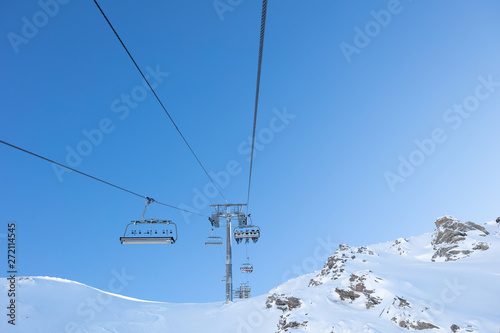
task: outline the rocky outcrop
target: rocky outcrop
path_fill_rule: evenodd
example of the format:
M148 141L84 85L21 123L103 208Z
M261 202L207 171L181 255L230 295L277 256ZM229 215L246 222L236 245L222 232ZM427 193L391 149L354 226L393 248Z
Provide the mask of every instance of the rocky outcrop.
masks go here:
M367 283L372 286L383 279L376 277L370 270L362 271L358 271L350 274L345 271L345 266L349 261L358 260L364 262L368 260L367 256L376 256L376 254L365 246L359 247L351 247L345 244L340 244L339 249L335 251L334 255L330 256L325 264L324 268L309 282L309 287L321 285L329 281L336 280L341 280L338 285L348 287L337 287L331 291L337 294L340 300L352 303L353 301L362 302L367 309L371 308L379 304L383 300L375 295L375 291L372 287L367 287Z
M467 328L462 328L459 326L455 324L452 324L450 328L453 333L477 333L477 331L471 328L471 327L469 324Z
M486 237L489 233L484 227L472 222L462 222L450 216L439 217L435 222L436 228L433 234L431 244L435 252L432 257L432 261L453 261L470 256L473 252L478 250L483 251L489 248L488 244L477 239L478 237Z
M406 238L399 238L391 245L391 249L395 250L396 251L401 255L406 255L408 252L408 239Z
M382 299L379 297L374 295L375 291L366 287L365 283L366 283L367 278L372 280L376 282L381 281L381 279L370 275L370 270L364 274L357 275L352 273L349 278L350 283L348 288L344 289L336 288L335 291L338 294L341 301L349 301L351 302L359 298L363 299L365 306L368 309L373 307L381 303Z
M435 329L439 329L439 327L430 323L419 321L412 321L408 319L400 321L399 322L399 326L403 328L405 328L409 330L416 330ZM393 321L396 321L396 318L393 318Z
M320 285L329 280L336 280L342 277L345 271L344 267L347 261L356 259L358 255L362 257L368 255L372 256L376 254L365 246L359 247L351 247L345 244L340 244L339 249L335 251L334 255L330 256L325 264L323 269L317 274L316 278L311 279L309 283L309 287L314 286ZM360 260L367 261L362 259Z
M387 257L391 256L397 265L408 260L429 261L431 256L433 261L453 261L470 256L479 251L486 251L495 246L494 239L497 227L496 222L489 222L482 225L471 222L462 222L450 216L445 216L435 220L436 229L432 235L429 243L429 233L419 238L398 238L392 243L383 246L373 247L380 251L381 257L366 247L351 247L345 244L340 244L338 250L328 258L323 268L314 274L309 281L308 288L319 290L329 303L351 308L357 312L367 308L370 313L380 313L379 317L389 325L396 325L395 330L422 331L436 330L457 333L476 333L477 329L467 323L458 322L450 327L451 323L441 320L436 315L436 302L419 299L415 291L416 287L411 284L412 279L396 281L399 287L404 284L405 288L398 288L398 293L408 293L397 297L392 289L393 283L391 275L378 270L378 264L384 263ZM305 302L299 311L290 312L289 300L280 295L269 296L266 303L269 308L275 307L282 310L277 332L295 331L306 331L301 327L306 325L300 313L309 310L309 301ZM323 332L343 332L345 328L355 332L372 332L372 326L350 321L339 320L330 324ZM314 325L311 320L307 329L312 329ZM452 288L461 288L456 281ZM450 287L449 280L444 281ZM451 291L447 290L449 296Z
M276 333L288 332L290 328L291 329L302 327L306 327L308 321L296 321L290 320L291 311L301 307L302 302L299 298L291 296L287 296L284 294L279 294L273 293L267 297L266 302L266 308L271 309L274 305L278 309L283 311L283 313L280 317L278 324L278 329Z
M344 267L343 269L344 263L348 260L341 257L335 254L329 257L326 262L324 267L317 276L318 279L311 279L308 286L315 286L323 284L326 277L329 276L331 280L335 280L341 277L344 271Z
M286 296L283 294L277 294L273 293L272 295L268 296L265 305L266 303L266 308L271 308L275 305L277 309L282 310L283 312L287 311L291 311L301 306L301 300L298 298L291 296Z
M384 309L380 316L389 318L394 323L400 327L409 330L413 330L440 329L440 327L434 324L430 323L426 312L429 308L417 309L412 306L409 301L402 297L396 296L391 305Z
M303 322L295 321L291 321L289 320L290 314L285 314L287 315L281 315L278 324L278 329L275 333L289 332L290 329L296 329L300 327L307 327L307 325L308 321L301 321Z

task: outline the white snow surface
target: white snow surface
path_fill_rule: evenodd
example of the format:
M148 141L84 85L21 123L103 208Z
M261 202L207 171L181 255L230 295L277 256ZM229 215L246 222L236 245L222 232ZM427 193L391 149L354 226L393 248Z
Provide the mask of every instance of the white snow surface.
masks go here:
M336 265L292 279L273 289L267 294L232 303L179 304L144 301L102 291L73 281L48 277L26 277L17 279L16 326L9 324L7 313L9 281L5 278L0 279L1 286L0 303L3 310L0 322L0 332L50 333L55 332L81 333L88 332L109 333L199 332L236 333L264 332L379 333L418 331L418 322L432 324L434 328L420 330L424 332L452 332L452 324L458 332L500 333L500 223L490 222L481 225L490 233L483 237L473 233L466 236L466 243L483 242L489 245L489 249L474 251L467 257L454 261L431 261L435 251L431 245L432 233L364 247L350 247L343 244L330 259L336 259ZM272 303L266 308L266 300L272 295L285 300L292 296L300 299L300 306L292 309L279 309L278 304ZM338 291L342 290L358 297L342 299ZM368 298L374 300L372 306L367 307Z

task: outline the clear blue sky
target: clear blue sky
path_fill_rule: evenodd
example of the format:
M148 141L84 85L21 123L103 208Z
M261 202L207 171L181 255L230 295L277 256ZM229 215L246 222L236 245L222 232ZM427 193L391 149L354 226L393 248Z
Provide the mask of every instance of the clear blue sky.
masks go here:
M291 277L320 268L336 244L365 245L433 231L435 218L449 214L463 220L486 221L499 217L500 114L499 1L319 1L269 1L257 132L259 148L255 158L250 209L255 222L262 228L262 240L247 247L255 269L250 279L254 295L262 294ZM48 6L49 17L36 1L3 1L0 6L2 67L0 83L1 139L66 164L69 150L85 152L85 157L68 159L77 169L168 204L194 207L193 199L197 190L204 194L207 178L150 92L143 96L142 79L92 1L62 1L58 8ZM193 216L186 218L181 212L159 205L150 205L146 217L172 219L179 225L179 240L174 246L124 246L118 242L128 221L140 218L143 207L141 199L73 173L56 174L51 164L2 145L0 149L0 223L5 230L9 221L18 222L19 275L53 276L74 280L108 291L114 269L135 276L120 293L136 298L173 302L204 302L224 300L224 250L203 245L211 229L207 218ZM253 116L261 1L233 1L233 7L219 16L211 1L101 1L101 5L141 67L156 70L157 93L208 170L218 173L232 163L238 168L222 191L231 202L246 202L248 174L248 144ZM245 246L235 246L235 286L245 280L237 270L245 255ZM89 146L85 134L100 128L106 132ZM201 200L196 203L201 213L209 215L212 211ZM333 242L328 254L320 245ZM221 204L223 198L213 197L208 202Z

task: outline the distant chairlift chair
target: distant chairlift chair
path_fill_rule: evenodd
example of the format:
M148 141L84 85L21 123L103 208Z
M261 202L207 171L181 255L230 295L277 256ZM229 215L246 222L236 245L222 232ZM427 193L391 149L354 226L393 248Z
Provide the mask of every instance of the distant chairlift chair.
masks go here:
M247 256L247 262L243 263L240 267L240 271L243 273L252 273L253 271L253 265L249 262L249 258Z
M242 283L239 288L234 291L234 293L237 297L241 299L245 299L250 298L251 287L247 284L249 283Z

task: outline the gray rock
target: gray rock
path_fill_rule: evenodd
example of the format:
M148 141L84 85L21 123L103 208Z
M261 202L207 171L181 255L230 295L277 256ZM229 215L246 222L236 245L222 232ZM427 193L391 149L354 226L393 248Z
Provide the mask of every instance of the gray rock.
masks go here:
M474 247L469 249L459 248L459 246L466 240L468 232L474 232L479 233L479 236L487 236L489 233L484 227L472 222L462 222L450 216L445 216L437 219L435 222L437 228L432 236L432 243L435 252L431 259L434 261L438 258L443 258L447 261L453 261L468 256L473 253L474 250L486 250L490 247L485 243L481 242L474 244Z
M339 294L341 300L343 301L347 299L351 300L352 301L361 296L357 293L351 290L345 290L337 288L336 287L335 291L338 295Z
M288 315L281 315L277 326L278 326L278 331L277 329L276 333L288 332L288 329L294 328L295 329L301 327L307 327L307 325L308 321L304 321L300 322L296 321L288 321L289 319L290 314L286 314Z
M295 309L300 307L302 303L300 299L296 297L290 296L286 296L283 294L275 294L275 293L271 295L266 299L266 308L272 308L275 304L277 309L282 310L283 312L287 311L291 311Z

